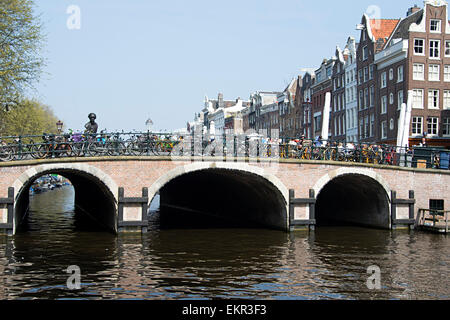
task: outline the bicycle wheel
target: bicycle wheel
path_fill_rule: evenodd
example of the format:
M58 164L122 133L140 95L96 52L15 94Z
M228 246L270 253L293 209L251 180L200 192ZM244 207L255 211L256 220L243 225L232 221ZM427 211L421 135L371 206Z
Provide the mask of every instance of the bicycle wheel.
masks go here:
M106 145L107 154L111 156L120 156L125 154L127 150L127 149L124 143L123 142L113 141L112 142L108 142Z
M0 161L11 161L13 157L11 148L7 146L0 146Z
M314 148L311 153L311 159L314 160L320 160L321 156L321 150L317 148Z
M37 160L38 159L43 159L47 157L48 157L49 153L49 146L45 144L40 144L39 146L38 144L35 152Z
M86 151L87 155L93 157L98 156L100 153L98 149L98 143L96 142L90 142L87 146Z
M142 149L137 141L133 141L129 143L127 149L127 153L133 156L138 156L142 155L143 150Z

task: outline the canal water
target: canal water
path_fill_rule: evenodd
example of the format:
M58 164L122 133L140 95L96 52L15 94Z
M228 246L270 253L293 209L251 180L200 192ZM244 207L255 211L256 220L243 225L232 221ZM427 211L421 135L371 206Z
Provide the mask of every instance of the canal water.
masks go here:
M26 222L14 237L0 237L0 299L213 299L446 299L450 299L450 238L442 235L403 231L391 231L349 227L333 227L319 228L314 232L289 233L259 229L160 229L156 218L147 234L123 235L118 236L92 228L86 228L76 220L73 202L74 192L71 186L31 196L31 210ZM80 267L81 281L80 290L70 290L66 285L71 274L67 273L67 268L74 265ZM380 289L369 289L366 282L370 276L366 269L374 265L380 268Z

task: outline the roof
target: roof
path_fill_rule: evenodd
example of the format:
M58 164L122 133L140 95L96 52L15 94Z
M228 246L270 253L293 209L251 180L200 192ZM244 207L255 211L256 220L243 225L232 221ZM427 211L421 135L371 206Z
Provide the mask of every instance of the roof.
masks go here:
M390 41L401 38L402 39L407 39L409 36L409 30L410 26L414 23L419 24L423 18L424 14L424 10L422 9L421 9L401 20L401 21L393 32L391 36ZM388 46L388 44L385 45Z
M381 39L389 38L392 33L400 21L400 19L370 19L370 26L373 34L376 40L383 38Z
M401 20L399 19L370 19L370 26L372 34L375 40L376 51L381 51L384 45L390 37L394 31Z

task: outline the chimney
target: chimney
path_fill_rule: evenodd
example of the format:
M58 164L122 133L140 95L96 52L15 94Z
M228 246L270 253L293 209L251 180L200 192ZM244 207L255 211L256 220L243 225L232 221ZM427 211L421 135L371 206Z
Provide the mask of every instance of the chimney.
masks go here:
M221 93L219 93L218 96L218 107L221 108L224 106L223 98L223 94Z
M409 8L407 14L407 16L409 16L420 10L420 9L415 3L414 7Z

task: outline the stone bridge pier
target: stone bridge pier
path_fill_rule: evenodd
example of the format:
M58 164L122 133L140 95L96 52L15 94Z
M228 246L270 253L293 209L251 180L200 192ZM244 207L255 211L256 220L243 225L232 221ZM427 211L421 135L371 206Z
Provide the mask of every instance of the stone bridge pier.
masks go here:
M428 208L431 200L442 200L445 210L449 210L450 198L449 194L450 172L438 170L390 167L365 164L296 160L281 160L277 162L236 159L232 161L220 161L216 158L122 157L54 159L0 163L0 232L13 235L29 210L29 188L36 179L47 174L58 174L70 180L75 190L75 203L77 210L89 216L100 226L114 233L130 231L146 231L148 224L148 208L155 195L160 194L160 220L162 226L182 228L213 227L255 227L291 231L301 229L312 229L330 225L358 225L383 229L412 228L419 208Z

